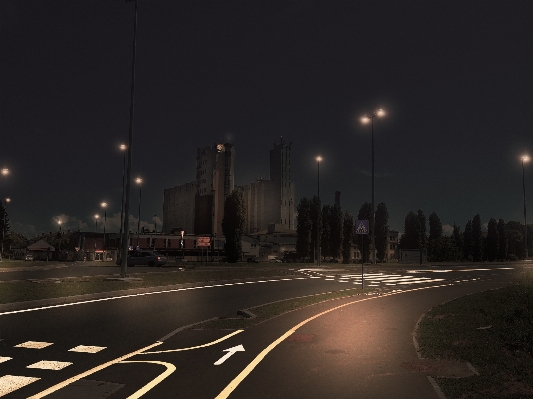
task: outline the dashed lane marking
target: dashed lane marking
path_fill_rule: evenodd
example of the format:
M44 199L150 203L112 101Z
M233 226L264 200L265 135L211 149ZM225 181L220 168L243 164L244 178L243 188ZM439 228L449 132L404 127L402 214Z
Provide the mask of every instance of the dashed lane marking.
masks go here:
M43 360L38 362L31 365L27 366L27 368L30 368L46 370L54 370L56 371L61 370L71 365L73 363L69 362L51 361L45 360Z
M23 387L27 385L40 379L41 378L31 377L6 375L1 377L0 378L0 397L6 395Z
M72 352L89 353L96 353L104 349L106 349L106 347L94 346L90 346L80 345L68 350Z
M28 341L21 344L15 345L14 347L24 348L35 349L42 349L51 345L53 345L53 343L44 342L32 341Z

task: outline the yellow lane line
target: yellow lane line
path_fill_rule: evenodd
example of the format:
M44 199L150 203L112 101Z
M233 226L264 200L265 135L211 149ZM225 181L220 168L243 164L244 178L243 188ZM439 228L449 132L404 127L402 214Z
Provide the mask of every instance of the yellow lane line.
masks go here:
M173 364L165 362L155 361L123 361L119 363L150 363L157 364L165 366L168 369L156 378L134 393L126 399L138 399L166 378L176 370L176 368Z
M183 351L196 349L211 346L221 342L235 335L244 331L245 330L237 330L219 339L205 344L192 347L176 349L160 351L144 352L139 354L145 355L148 354L155 354L166 353Z
M440 286L431 286L429 287L423 287L397 292L386 293L379 296L371 297L349 302L335 307L315 315L301 322L289 330L271 344L256 356L256 358L245 367L219 394L215 399L226 399L253 370L264 358L265 356L284 340L302 326L315 319L326 314L347 306L360 302L392 295L431 288L435 288Z
M146 350L150 349L163 343L164 342L157 342L153 344L110 361L77 375L55 385L39 393L28 398L29 399L39 399L48 395L58 390L63 388L68 385L85 377L119 362L136 355Z

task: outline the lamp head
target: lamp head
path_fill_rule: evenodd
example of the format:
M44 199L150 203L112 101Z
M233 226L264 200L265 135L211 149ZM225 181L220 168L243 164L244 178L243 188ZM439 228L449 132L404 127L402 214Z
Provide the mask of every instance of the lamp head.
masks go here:
M5 202L8 203L12 200L8 197L9 198L5 198Z
M321 162L322 161L322 157L321 156L317 156L316 158L317 162Z
M127 147L125 144L121 144L120 146L120 150L123 151L124 151L128 148Z
M139 177L138 178L137 177L135 181L137 184L141 184L143 181L143 179Z
M103 202L102 201L101 206L102 208L106 208L107 207L107 203Z
M99 219L99 215L97 214L94 216L95 220L98 220Z
M525 155L521 157L521 160L524 162L529 162L530 158L528 155Z
M9 169L5 168L4 167L1 171L2 175L8 175L9 173Z

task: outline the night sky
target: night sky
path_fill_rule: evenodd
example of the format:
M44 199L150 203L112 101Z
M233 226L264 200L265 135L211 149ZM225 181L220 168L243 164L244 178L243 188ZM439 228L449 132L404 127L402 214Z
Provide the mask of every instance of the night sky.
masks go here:
M317 155L321 155L320 192L323 203L333 204L335 191L341 191L341 206L356 215L362 203L371 201L371 130L359 117L382 107L388 114L375 122L375 200L388 204L390 228L402 231L406 213L422 209L427 216L435 210L448 233L454 222L462 227L478 212L485 224L491 217L523 221L523 204L521 154L533 152L533 1L289 1L173 1L139 0L132 177L143 177L141 224L161 227L164 189L195 180L196 149L222 141L235 145L235 184L240 185L269 177L269 151L280 138L292 143L292 179L296 186L296 201L317 194ZM134 3L121 0L34 1L0 0L0 167L10 168L10 176L0 176L0 196L12 198L7 209L13 230L29 237L56 230L58 217L63 221L63 229L94 231L94 214L104 215L99 204L107 201L107 231L119 231L123 157L117 146L128 139ZM526 195L533 222L533 162L526 166ZM131 185L132 228L137 223L138 186Z

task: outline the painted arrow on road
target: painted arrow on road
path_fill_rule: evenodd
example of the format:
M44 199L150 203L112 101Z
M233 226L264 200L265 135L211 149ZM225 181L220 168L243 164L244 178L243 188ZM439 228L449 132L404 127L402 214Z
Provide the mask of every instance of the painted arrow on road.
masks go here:
M245 351L244 347L241 345L236 346L222 351L227 352L228 352L216 362L215 361L214 365L219 365L223 363L230 357L237 352L241 351Z

